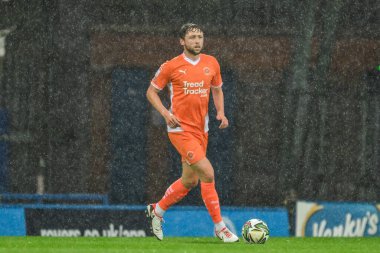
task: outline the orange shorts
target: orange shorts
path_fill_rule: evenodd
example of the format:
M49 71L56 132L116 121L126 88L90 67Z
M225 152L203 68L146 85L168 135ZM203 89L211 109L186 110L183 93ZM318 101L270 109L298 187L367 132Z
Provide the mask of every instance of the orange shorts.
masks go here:
M206 157L206 153L208 141L208 133L180 132L173 133L168 133L169 138L171 142L176 149L180 154L182 158L182 162L185 162L191 165L201 160Z

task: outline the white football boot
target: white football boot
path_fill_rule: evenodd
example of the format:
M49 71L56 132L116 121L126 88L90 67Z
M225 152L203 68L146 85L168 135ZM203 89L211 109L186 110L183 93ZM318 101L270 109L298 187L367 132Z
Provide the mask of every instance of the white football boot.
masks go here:
M218 232L215 228L215 235L221 240L223 240L223 242L228 243L238 242L239 240L239 238L234 234L226 227L224 227L224 228L219 231Z
M150 220L151 224L151 230L158 240L163 240L163 235L162 226L163 218L156 215L153 204L149 204L146 209L145 212L148 219Z

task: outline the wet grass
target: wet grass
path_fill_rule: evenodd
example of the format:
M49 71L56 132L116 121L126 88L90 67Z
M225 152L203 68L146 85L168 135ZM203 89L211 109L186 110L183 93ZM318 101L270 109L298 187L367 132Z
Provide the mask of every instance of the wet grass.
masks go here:
M324 253L329 252L346 253L355 252L376 253L380 252L380 237L364 238L271 238L265 245L252 245L241 242L232 244L225 244L215 238L180 238L168 237L163 241L159 241L154 238L87 238L85 237L75 238L29 237L0 237L0 253L45 253L49 252L72 253L78 252L85 253L89 252L103 253L130 252L143 253L147 252L152 253L165 253L169 252L182 253L193 253L197 252L212 253L222 253L220 252L237 253L251 252L258 253L286 253L290 252L311 253Z

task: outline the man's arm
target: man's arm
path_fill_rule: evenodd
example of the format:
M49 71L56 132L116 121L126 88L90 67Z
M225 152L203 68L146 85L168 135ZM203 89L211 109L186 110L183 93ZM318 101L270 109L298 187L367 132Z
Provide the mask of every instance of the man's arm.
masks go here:
M178 119L171 113L165 108L158 94L161 91L150 85L147 91L146 95L148 100L157 111L163 116L165 120L167 125L172 128L176 128L176 127L180 126L180 120Z
M221 121L221 123L219 127L221 129L227 128L229 123L228 124L228 120L225 115L224 110L224 97L223 92L221 87L212 87L211 89L215 106L216 108L217 114L216 118Z

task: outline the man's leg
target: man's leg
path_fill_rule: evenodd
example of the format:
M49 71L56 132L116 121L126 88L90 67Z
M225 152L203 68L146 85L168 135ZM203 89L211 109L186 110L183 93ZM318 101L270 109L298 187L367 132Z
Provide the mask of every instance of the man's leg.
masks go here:
M162 217L167 209L173 205L178 202L184 197L186 196L191 189L197 186L199 179L197 174L185 161L182 165L182 176L176 181L166 190L165 194L161 200L157 203L156 208L156 213Z
M162 219L166 210L171 206L178 202L187 195L190 190L198 184L199 179L197 174L187 163L183 163L182 177L173 183L166 191L164 196L159 202L155 204L151 204L147 206L147 215L151 220L152 230L155 235L159 240L163 240L162 224Z
M238 237L228 230L222 218L221 213L220 205L218 195L215 188L214 174L214 170L210 162L207 158L205 158L190 166L198 175L201 182L201 190L202 198L209 213L215 225L215 232L219 239L223 240L225 242L235 242L239 241Z
M194 164L190 166L198 175L201 182L201 190L202 198L207 208L214 223L216 224L222 221L218 195L215 188L214 175L214 171L212 166L208 159L205 158Z

